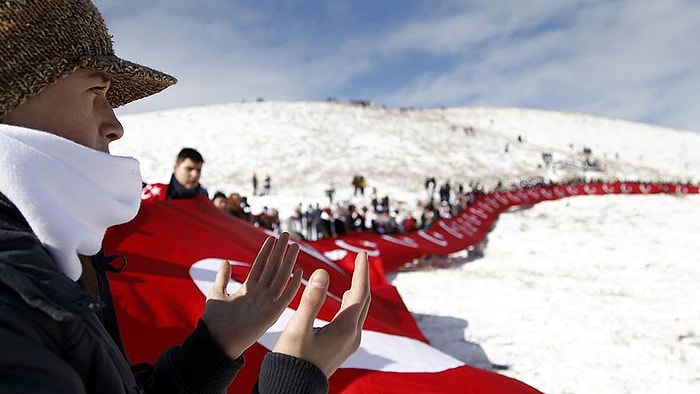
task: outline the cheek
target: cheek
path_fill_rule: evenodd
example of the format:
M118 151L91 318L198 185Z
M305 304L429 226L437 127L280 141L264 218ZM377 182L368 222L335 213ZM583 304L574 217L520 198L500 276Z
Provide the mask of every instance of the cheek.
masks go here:
M94 117L87 107L87 103L68 100L59 105L57 104L51 107L51 111L44 111L45 120L44 122L48 124L46 130L82 145L95 149L97 149L98 133L98 128Z
M92 148L97 148L97 126L87 118L78 114L73 114L73 116L67 117L62 117L58 123L60 126L60 130L57 134L63 137L85 146Z
M177 180L181 182L186 180L188 177L188 173L185 171L179 170L179 169L175 171L175 176Z
M54 133L53 129L55 128L56 123L53 119L52 113L42 102L37 99L32 99L8 112L2 120L6 124Z
M29 128L50 133L73 141L80 144L90 146L94 144L94 139L90 138L89 126L82 114L74 111L66 110L54 110L55 106L37 105L35 104L45 104L42 102L28 102L26 105L19 107L6 115L4 122L12 125Z
M96 148L98 133L98 126L92 108L91 96L86 94L81 94L68 97L55 97L52 114L54 117L57 127L60 127L62 136L75 142L88 147Z

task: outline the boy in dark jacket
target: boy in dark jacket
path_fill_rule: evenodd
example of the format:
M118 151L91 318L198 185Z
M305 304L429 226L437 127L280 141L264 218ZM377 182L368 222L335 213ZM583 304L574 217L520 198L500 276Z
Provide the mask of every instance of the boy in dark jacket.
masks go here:
M135 377L122 350L105 272L109 262L99 253L106 228L132 219L137 213L142 188L137 160L109 155L109 145L125 132L113 113L113 108L156 93L176 82L171 76L116 57L101 14L89 0L7 0L0 5L0 168L4 169L0 181L0 393L36 393L73 392L126 393L149 392L178 393L211 393L224 391L244 363L243 354L278 318L300 287L301 271L291 272L300 246L288 243L289 235L266 239L243 286L235 294L227 294L226 286L231 276L229 262L223 262L196 329L181 345L166 350L154 366L138 366ZM264 359L256 389L262 392L326 392L328 378L357 348L370 301L366 253L357 257L352 286L342 301L343 313L322 329L314 329L312 323L324 299L330 277L321 269L311 274L297 311L271 352Z

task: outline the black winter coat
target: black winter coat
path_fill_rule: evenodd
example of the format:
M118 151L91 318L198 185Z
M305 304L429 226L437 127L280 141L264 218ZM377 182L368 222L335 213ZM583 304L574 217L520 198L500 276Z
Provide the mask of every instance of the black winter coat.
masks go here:
M57 266L15 206L0 192L0 393L223 393L243 364L243 357L233 361L215 344L202 320L182 345L168 349L153 366L140 366L137 380L121 348L117 326L102 260L93 260L101 289L100 300L92 296L58 270ZM327 392L327 381L319 369L306 361L285 355L270 353L264 359L258 384L260 392ZM98 313L105 318L105 323L98 318Z

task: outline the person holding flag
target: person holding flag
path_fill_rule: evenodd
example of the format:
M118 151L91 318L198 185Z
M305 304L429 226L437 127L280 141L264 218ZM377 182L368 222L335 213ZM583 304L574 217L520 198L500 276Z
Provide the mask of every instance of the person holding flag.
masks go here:
M6 170L0 181L0 392L211 393L224 391L244 363L242 355L277 319L296 295L303 274L297 269L292 273L300 246L289 243L289 234L268 238L263 244L243 285L231 295L226 290L232 272L228 262L222 262L195 331L180 345L167 349L154 365L140 365L132 370L121 346L121 342L105 271L114 269L100 250L106 228L132 220L140 207L141 181L137 160L109 155L109 145L125 133L112 108L155 94L177 82L175 78L152 69L120 59L114 54L111 38L98 9L88 0L10 0L0 3L0 164ZM328 378L357 349L370 302L367 254L357 255L351 288L346 292L336 318L320 329L312 325L328 290L329 274L320 268L311 274L297 309L272 350L263 361L256 390L260 392L326 392Z

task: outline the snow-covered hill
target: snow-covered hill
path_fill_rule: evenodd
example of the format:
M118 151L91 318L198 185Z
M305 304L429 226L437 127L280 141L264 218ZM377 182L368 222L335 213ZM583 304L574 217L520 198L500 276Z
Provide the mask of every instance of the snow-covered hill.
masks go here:
M519 177L543 176L555 179L568 176L579 176L651 180L666 179L697 179L700 169L700 134L584 115L519 109L470 108L408 110L369 107L333 102L256 102L200 107L124 116L125 137L115 145L114 152L128 154L149 146L155 148L139 155L144 179L148 182L168 180L174 159L181 146L193 146L203 154L207 162L201 182L212 191L252 193L251 178L254 171L260 177L270 173L274 195L291 195L303 202L323 201L325 187L333 181L341 199L355 173L363 174L380 194L414 205L414 196L422 191L426 176L434 176L441 182L448 180L453 184L477 181L491 188L500 180L507 183ZM590 160L606 165L606 172L553 171L544 164L542 153L551 153L553 162L584 162L583 148L591 149ZM285 204L291 206L300 201L290 201Z
M459 254L439 263L448 267L392 274L390 278L434 346L466 362L486 367L493 363L509 367L501 372L522 380L548 393L605 393L700 392L700 268L696 239L700 231L700 195L684 196L613 196L579 197L539 204L531 209L504 214L493 231L484 258L473 260ZM186 145L198 149L206 159L202 182L210 190L247 194L253 203L279 208L284 218L297 203L325 202L324 188L333 181L339 199L363 203L367 198L353 197L350 182L355 173L364 175L380 196L388 195L394 204L413 205L425 198L424 182L427 175L452 184L478 182L488 187L522 177L540 176L556 179L568 176L649 180L700 181L700 134L586 115L510 108L458 108L407 110L360 106L334 102L255 102L191 108L122 116L126 136L112 146L112 152L139 158L146 182L167 181L177 152ZM252 172L273 177L271 196L250 196ZM582 170L584 147L591 151L586 159L606 167L604 172ZM550 153L555 166L546 166L542 154Z

